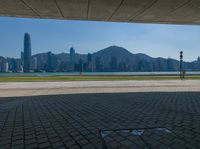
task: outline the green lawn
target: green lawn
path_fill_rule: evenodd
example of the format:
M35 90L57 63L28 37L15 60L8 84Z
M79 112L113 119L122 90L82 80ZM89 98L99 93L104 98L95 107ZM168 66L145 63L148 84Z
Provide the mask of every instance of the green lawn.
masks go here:
M47 77L0 77L0 82L24 82L41 81L94 81L111 80L146 80L178 80L179 78L179 76L49 76ZM186 79L189 80L199 80L200 78L200 76L186 76Z

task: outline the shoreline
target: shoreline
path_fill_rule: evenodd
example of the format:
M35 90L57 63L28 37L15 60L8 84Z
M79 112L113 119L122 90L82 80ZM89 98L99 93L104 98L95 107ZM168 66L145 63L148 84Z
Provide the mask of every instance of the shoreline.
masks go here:
M177 71L174 71L170 72L82 72L82 74L79 73L81 72L36 72L24 73L20 72L16 73L9 72L5 73L4 72L0 72L0 77L51 77L68 76L179 76L180 74L181 73ZM187 70L186 75L191 76L200 76L200 71L188 71Z

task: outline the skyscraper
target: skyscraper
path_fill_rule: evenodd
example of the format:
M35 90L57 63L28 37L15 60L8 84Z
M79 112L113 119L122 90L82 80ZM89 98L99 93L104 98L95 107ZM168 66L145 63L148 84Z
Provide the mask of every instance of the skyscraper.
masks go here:
M53 70L53 63L52 65L53 58L53 54L50 52L48 52L47 55L47 62L46 71L48 72L52 72Z
M24 72L30 72L30 68L31 58L31 39L29 34L27 33L25 33L24 38L24 60L23 64L24 70L23 68Z
M72 46L70 49L70 62L74 63L75 61L75 50Z
M72 73L75 69L75 60L76 62L75 57L75 50L72 46L70 49L70 60L69 65L69 69Z

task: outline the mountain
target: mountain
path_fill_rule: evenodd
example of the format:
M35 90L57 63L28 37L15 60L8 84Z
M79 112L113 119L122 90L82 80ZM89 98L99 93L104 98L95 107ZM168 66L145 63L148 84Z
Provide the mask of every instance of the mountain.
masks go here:
M117 56L115 57L120 57L121 55L126 56L134 55L126 49L122 47L115 46L111 46L109 47L108 47L99 51L94 53L93 55L97 55L103 57L107 56L108 55Z
M111 46L94 53L93 56L95 60L96 57L100 58L100 59L104 66L104 70L107 71L112 70L111 67L111 62L113 58L115 58L117 62L118 67L117 71L179 71L179 61L175 59L168 58L168 59L160 57L156 58L154 58L145 54L141 53L134 54L130 52L126 49L122 47L115 46ZM197 61L189 62L184 62L184 69L192 71L199 70L200 70L200 59L199 57ZM120 67L124 66L123 67L125 68L118 68Z
M106 71L110 71L111 59L115 59L116 58L118 66L119 65L127 65L123 67L127 67L126 70L127 70L131 68L136 68L136 64L138 63L139 58L130 52L126 49L122 47L114 46L110 46L110 47L103 49L97 52L93 53L93 59L99 58L102 63L103 66L104 64L104 70Z
M117 65L122 68L118 68L117 70L122 71L176 71L179 69L178 64L179 66L179 62L177 60L171 59L157 58L153 58L147 55L142 53L134 54L130 52L126 49L122 47L115 46L111 46L94 53L93 56L95 60L98 57L103 64L101 65L104 65L104 69L105 71L109 71L113 69L109 68L111 67L111 60L113 57L116 58L117 62ZM174 64L172 65L170 67L170 64Z

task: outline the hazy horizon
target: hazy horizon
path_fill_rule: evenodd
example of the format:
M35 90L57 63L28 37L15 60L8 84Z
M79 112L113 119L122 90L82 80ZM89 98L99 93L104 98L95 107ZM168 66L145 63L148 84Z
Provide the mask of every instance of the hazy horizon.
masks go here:
M179 51L184 50L184 61L195 61L199 55L198 51L200 47L198 43L200 39L200 27L192 25L176 25L154 24L130 23L103 22L89 21L72 21L48 19L31 19L8 17L0 17L0 34L1 32L0 41L1 41L0 48L0 56L20 58L20 52L23 51L23 43L24 33L28 32L31 36L32 50L32 54L42 53L50 51L54 53L68 53L71 46L75 48L76 52L82 54L93 53L113 45L119 46L124 48L135 54L138 53L143 53L153 57L158 57L179 59Z

